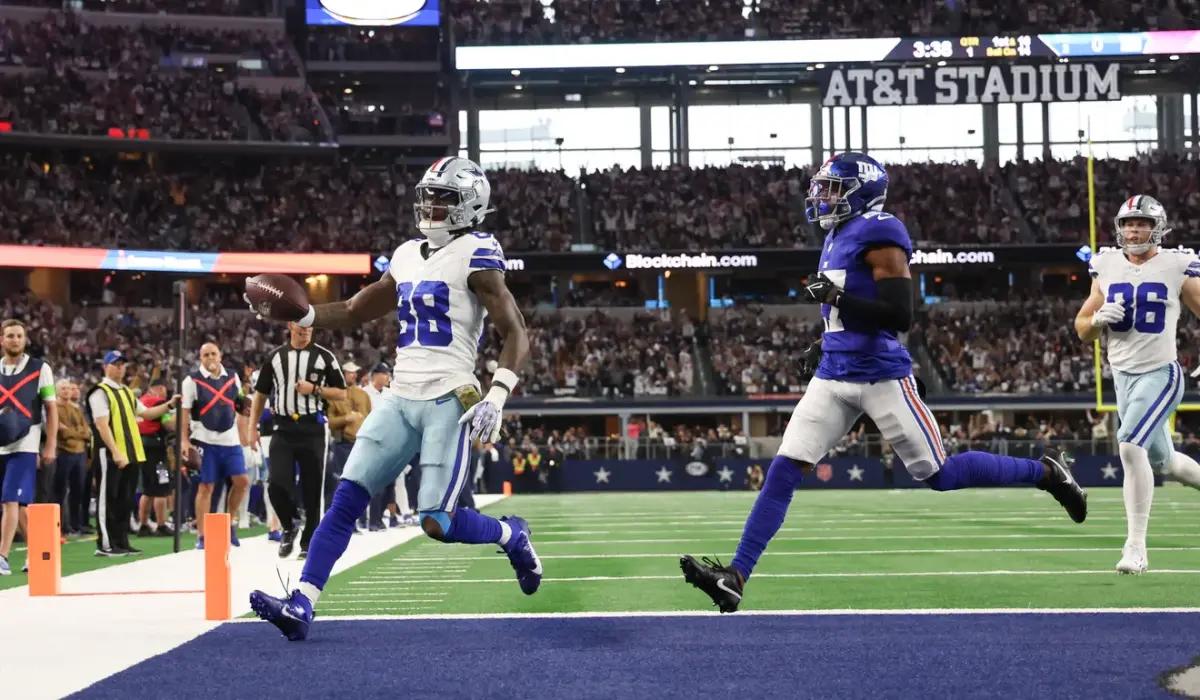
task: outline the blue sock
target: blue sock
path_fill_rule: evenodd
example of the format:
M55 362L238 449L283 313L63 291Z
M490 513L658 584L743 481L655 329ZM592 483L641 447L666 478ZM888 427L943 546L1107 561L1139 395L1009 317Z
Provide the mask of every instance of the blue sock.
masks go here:
M324 514L309 544L308 557L305 562L300 580L321 589L325 586L335 563L346 550L354 530L354 524L364 511L370 500L370 495L364 487L356 483L342 479L339 484L328 512Z
M471 509L465 508L459 508L454 514L449 528L444 534L444 541L448 543L485 544L497 543L501 540L502 529L499 520Z
M942 465L940 470L924 482L936 491L946 491L977 486L990 486L1020 483L1037 483L1043 478L1044 468L1043 464L1037 460L996 455L989 453L974 451L951 455Z
M747 580L768 543L783 523L796 486L800 481L801 475L800 462L778 454L771 463L762 488L747 520L731 566Z

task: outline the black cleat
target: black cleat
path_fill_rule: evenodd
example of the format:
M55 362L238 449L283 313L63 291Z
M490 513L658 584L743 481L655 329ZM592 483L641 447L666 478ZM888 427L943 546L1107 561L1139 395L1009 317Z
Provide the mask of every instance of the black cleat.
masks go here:
M1037 487L1050 493L1064 508L1075 523L1083 523L1087 515L1087 493L1075 480L1070 470L1074 460L1065 451L1049 446L1040 460L1050 469L1050 476L1037 483Z
M714 562L706 557L702 558L703 564L688 554L680 558L680 567L684 574L685 581L705 592L719 608L721 613L729 613L736 612L742 599L743 585L739 574L731 568L722 566L719 561Z
M298 530L294 528L289 530L285 530L282 534L278 555L281 558L287 558L292 552L294 548Z

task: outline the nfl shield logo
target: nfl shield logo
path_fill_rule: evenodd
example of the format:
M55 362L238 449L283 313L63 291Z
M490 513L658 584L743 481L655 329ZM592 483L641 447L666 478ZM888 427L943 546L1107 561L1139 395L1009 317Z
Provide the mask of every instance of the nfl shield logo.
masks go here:
M827 482L831 480L833 476L833 468L831 464L827 463L822 463L817 465L816 472L816 476L820 481Z

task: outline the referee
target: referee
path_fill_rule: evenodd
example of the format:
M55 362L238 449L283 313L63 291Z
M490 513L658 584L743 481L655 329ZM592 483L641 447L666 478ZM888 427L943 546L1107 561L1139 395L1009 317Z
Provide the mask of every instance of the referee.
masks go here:
M299 465L301 490L305 511L305 525L300 540L300 558L306 558L310 541L320 519L324 500L325 464L327 451L326 402L344 399L346 394L342 370L331 351L312 342L312 329L289 323L290 342L273 350L264 361L256 384L250 419L252 444L257 443L259 421L268 398L273 408L275 432L269 448L270 473L269 496L283 527L279 556L284 559L293 551L296 535L296 506L293 486L295 465Z

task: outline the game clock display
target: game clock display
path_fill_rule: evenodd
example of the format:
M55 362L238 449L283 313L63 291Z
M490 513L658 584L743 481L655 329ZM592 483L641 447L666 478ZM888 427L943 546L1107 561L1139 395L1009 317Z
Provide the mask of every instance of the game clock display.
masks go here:
M903 39L890 53L887 60L905 60L909 59L930 60L1011 59L1034 57L1048 57L1056 55L1037 35L1023 35L983 36L967 36L955 38L917 39Z

